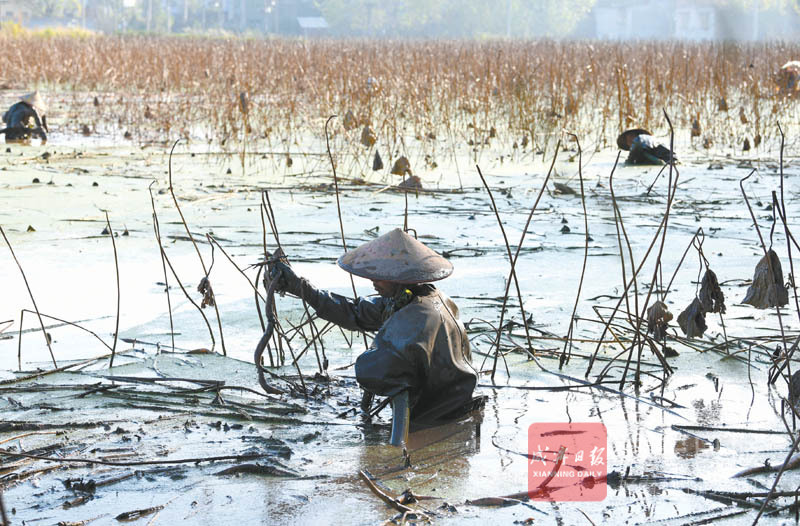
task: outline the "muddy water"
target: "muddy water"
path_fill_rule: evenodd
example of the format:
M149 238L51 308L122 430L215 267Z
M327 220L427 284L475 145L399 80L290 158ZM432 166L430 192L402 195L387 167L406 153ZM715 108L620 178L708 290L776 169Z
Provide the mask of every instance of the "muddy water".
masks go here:
M477 392L489 397L481 417L412 436L408 469L400 452L386 445L390 415L386 410L371 426L349 411L360 399L350 365L364 346L358 337L331 330L324 339L333 384L319 383L315 399L264 400L246 391L221 391L228 405L213 404L213 392L187 393L196 384L156 385L116 381L121 387L85 394L96 384L112 384L107 375L222 380L231 386L257 387L250 360L261 331L250 285L217 248L210 277L219 303L227 357L159 352L172 345L163 272L154 235L148 186L152 182L165 250L192 299L203 270L168 193L166 149L84 146L57 136L45 147L15 147L0 156L0 219L43 313L78 322L111 345L116 319L116 277L111 239L102 233L108 211L119 255L121 312L118 349L127 351L109 372L107 361L37 380L53 390L0 388L2 421L45 423L67 434L20 436L19 430L0 433L4 446L30 451L50 445L47 455L116 459L178 459L258 453L259 460L135 467L71 465L10 482L3 495L16 523L50 524L99 518L96 523L111 523L119 513L164 505L152 522L220 523L374 524L397 515L369 490L357 473L366 468L394 495L410 488L437 523L512 523L530 518L543 525L593 523L683 523L742 512L728 519L730 524L751 524L756 512L684 491L768 491L775 474L731 478L745 468L782 463L790 443L786 434L729 432L720 427L782 432L781 397L786 395L785 381L767 387L768 358L756 346L750 364L704 348L724 341L720 319L709 314L706 336L691 347L669 342L681 355L668 361L675 372L661 386L662 371L651 351L642 354L643 385L637 395L628 383L621 394L595 389L549 390L583 380L595 343L576 342L573 357L559 372L557 355L563 347L583 262L584 230L580 196L545 193L530 227L516 268L526 312L532 317L537 362L513 352L500 361L494 383L484 374ZM282 244L298 273L320 286L351 295L349 277L334 264L341 251L332 179L317 139L287 167L282 156L251 155L243 170L239 158L179 146L173 161L174 188L207 267L213 254L203 235L210 232L241 268L257 262L261 253L260 188L269 188ZM679 183L661 262L666 285L697 228L705 230L704 252L726 295L725 331L730 340L780 334L776 313L739 305L762 251L737 184L756 167L745 187L766 240L770 239L770 192L779 188L774 144L748 164L711 152L721 169L710 169L709 153L683 149ZM504 244L486 194L474 169L475 152L457 151L458 165L441 158L437 169L417 169L428 191L408 196L408 222L424 242L440 251L449 251L457 272L440 286L456 300L470 326L476 367L491 371L489 323L497 323L509 267ZM646 478L611 487L603 502L535 502L500 508L478 507L468 501L527 490L527 428L536 422L603 422L608 430L608 469ZM604 151L584 156L583 172L591 240L574 337L591 341L601 330L592 306L614 306L623 289L609 178L615 153ZM405 196L388 188L399 179L366 171L371 151L354 158L340 136L333 149L348 152L338 158L345 235L351 247L404 223ZM494 194L513 249L548 169L543 156L497 148L477 157ZM15 320L0 341L3 379L53 365L34 316L25 315L21 358L17 355L19 311L32 305L16 264L6 248L0 250L1 320ZM650 243L666 209L667 175L661 177L647 196L656 168L619 167L614 176L614 190L637 265ZM212 347L206 324L169 275L176 348L181 351ZM108 350L90 334L68 327L49 328L58 365L105 354ZM697 291L699 259L691 250L665 300L676 318ZM65 509L63 504L81 495L63 484L69 478L100 480L136 471L131 478L97 488L88 500ZM795 150L788 149L784 192L790 225L798 215ZM553 180L579 190L577 152L562 152ZM296 300L281 298L277 307L281 319L295 324L304 315ZM272 473L219 475L222 470L241 463L270 465ZM782 228L776 228L772 240L787 276L790 271ZM643 303L653 274L654 254L642 270L639 301ZM780 321L789 337L797 337L798 314L788 309ZM319 366L312 348L299 362L309 382ZM790 471L778 487L792 491L800 482ZM223 351L212 309L205 309L216 336L215 351ZM14 468L11 474L48 466L41 461ZM619 347L603 344L600 357L616 357ZM514 294L506 318L521 319ZM356 279L359 294L373 293L368 281ZM623 361L612 368L610 378L621 378ZM748 345L729 349L746 359ZM525 335L518 327L511 336L521 344ZM84 422L86 427L57 427Z

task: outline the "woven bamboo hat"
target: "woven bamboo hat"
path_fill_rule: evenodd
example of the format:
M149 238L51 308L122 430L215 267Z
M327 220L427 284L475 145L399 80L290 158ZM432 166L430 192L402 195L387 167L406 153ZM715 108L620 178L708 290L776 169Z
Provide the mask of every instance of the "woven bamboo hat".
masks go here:
M388 281L406 284L426 283L447 278L453 271L453 265L443 257L414 238L397 228L342 255L337 262L341 268L354 275L377 281Z
M41 95L37 89L36 91L27 94L20 97L21 101L26 103L31 106L37 110L41 113L46 113L47 109L47 105L44 99Z
M628 151L629 147L627 143L628 138L634 138L639 135L652 135L648 130L636 128L627 130L618 136L617 140L617 144L620 149Z

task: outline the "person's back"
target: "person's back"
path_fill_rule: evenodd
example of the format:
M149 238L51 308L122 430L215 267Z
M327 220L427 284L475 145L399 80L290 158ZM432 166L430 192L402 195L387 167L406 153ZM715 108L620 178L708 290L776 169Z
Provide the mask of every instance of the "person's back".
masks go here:
M463 325L458 318L458 309L453 301L430 284L414 286L414 297L410 303L397 311L387 320L376 336L372 349L362 354L356 362L356 374L362 386L373 393L384 396L392 396L403 390L409 390L411 397L411 419L416 422L431 423L459 416L471 402L478 375L470 367L471 356L468 337Z
M627 162L633 164L660 164L669 162L670 158L670 153L669 149L657 142L653 136L643 134L636 137L632 143L629 155Z
M632 129L626 131L619 135L617 142L619 148L630 152L626 161L627 164L649 164L660 165L666 163L678 161L668 148L661 144L651 135L649 131L642 129Z
M24 96L7 110L2 117L6 127L3 131L5 134L7 142L13 142L26 141L33 137L39 137L45 143L47 139L46 133L48 130L46 120L44 115L45 104L38 91ZM40 110L42 114L40 117Z

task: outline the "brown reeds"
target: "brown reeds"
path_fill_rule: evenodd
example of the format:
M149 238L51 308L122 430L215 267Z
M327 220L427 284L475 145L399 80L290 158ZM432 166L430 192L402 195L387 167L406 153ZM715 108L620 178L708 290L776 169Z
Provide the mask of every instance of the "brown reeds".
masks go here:
M670 107L677 129L689 128L695 120L703 132L696 144L741 146L743 136L758 143L767 138L761 116L769 114L791 124L797 123L797 99L778 98L773 75L787 58L800 55L800 44L793 42L745 43L489 41L265 40L114 36L79 39L0 35L0 68L8 85L45 85L52 91L67 91L65 112L91 121L98 133L118 131L140 140L178 136L212 142L232 154L242 155L256 153L260 144L284 143L274 154L279 159L292 157L288 147L324 117L351 111L359 124L368 124L381 142L382 151L405 151L406 133L432 143L425 153L434 152L436 140L447 142L443 155L454 158L453 145L473 142L478 157L490 141L509 146L518 141L544 156L564 127L581 136L616 133L628 125L658 126L655 108ZM342 134L349 152L363 152L358 126ZM739 109L740 120L729 117ZM98 105L88 104L97 95Z

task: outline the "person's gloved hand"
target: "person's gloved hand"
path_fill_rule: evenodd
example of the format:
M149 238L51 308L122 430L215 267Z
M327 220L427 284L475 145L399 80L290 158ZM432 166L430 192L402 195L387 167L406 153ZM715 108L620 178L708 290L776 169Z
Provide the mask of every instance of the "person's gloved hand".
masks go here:
M296 290L300 278L296 275L288 263L281 260L276 260L271 266L269 275L271 280L277 280L276 291L280 293Z

